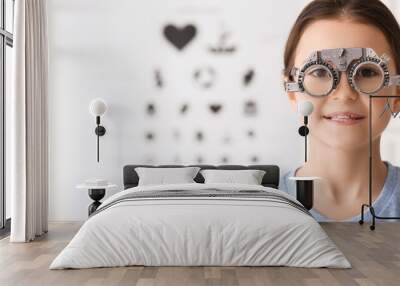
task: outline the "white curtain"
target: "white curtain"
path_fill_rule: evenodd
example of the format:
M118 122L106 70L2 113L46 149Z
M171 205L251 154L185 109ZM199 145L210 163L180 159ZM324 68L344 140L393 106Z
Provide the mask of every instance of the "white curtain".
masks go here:
M13 83L10 103L11 107L9 118L10 122L11 150L10 160L11 214L11 231L10 242L26 242L30 241L46 232L48 228L48 158L47 119L47 73L48 65L46 0L15 0L14 38L13 57L14 55Z

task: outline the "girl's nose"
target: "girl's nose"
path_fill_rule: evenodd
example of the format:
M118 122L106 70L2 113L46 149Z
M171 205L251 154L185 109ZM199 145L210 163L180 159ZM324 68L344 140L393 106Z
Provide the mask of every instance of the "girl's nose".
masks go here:
M347 76L345 72L343 72L342 71L339 85L336 88L332 93L332 99L337 100L341 100L345 101L350 100L354 101L358 99L359 95L359 93L354 89L349 84Z

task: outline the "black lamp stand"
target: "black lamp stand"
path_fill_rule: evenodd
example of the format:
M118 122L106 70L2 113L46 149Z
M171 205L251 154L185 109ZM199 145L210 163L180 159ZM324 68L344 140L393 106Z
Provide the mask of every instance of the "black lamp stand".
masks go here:
M304 116L304 125L300 127L298 131L300 135L304 137L305 139L305 162L307 162L307 135L309 134L309 130L307 126L308 124L308 116Z
M386 220L387 219L400 219L400 217L384 217L378 216L376 215L374 207L372 205L372 100L375 98L385 99L394 98L400 98L400 96L390 95L386 96L382 95L370 95L369 98L369 200L368 204L362 204L361 209L361 218L359 222L361 226L364 222L364 209L365 207L369 208L372 218L372 223L370 226L370 230L374 230L375 228L375 220L378 219Z
M102 126L100 124L100 116L96 116L96 121L97 127L95 129L95 133L97 136L97 162L99 162L99 137L105 135L106 131L106 129Z

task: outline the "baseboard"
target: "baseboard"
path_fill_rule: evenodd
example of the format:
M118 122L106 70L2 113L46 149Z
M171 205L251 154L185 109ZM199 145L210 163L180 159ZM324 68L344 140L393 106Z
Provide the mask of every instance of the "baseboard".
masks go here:
M60 224L65 223L79 223L81 224L85 222L86 221L78 220L48 220L48 223L56 223Z

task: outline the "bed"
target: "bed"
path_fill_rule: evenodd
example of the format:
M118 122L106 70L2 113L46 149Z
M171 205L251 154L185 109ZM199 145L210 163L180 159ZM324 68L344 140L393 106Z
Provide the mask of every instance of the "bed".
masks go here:
M309 213L297 200L278 189L279 177L279 167L272 165L252 165L248 166L234 165L191 165L203 170L217 169L224 170L265 170L260 185L228 183L204 183L204 178L199 172L192 183L164 184L145 186L138 185L139 178L135 168L139 167L156 168L179 168L184 166L178 165L162 165L158 166L140 165L126 165L123 170L124 190L106 199L99 208L82 226L75 236L50 265L50 269L59 269L126 266L133 265L156 266L273 266L351 268L350 264L343 254Z

